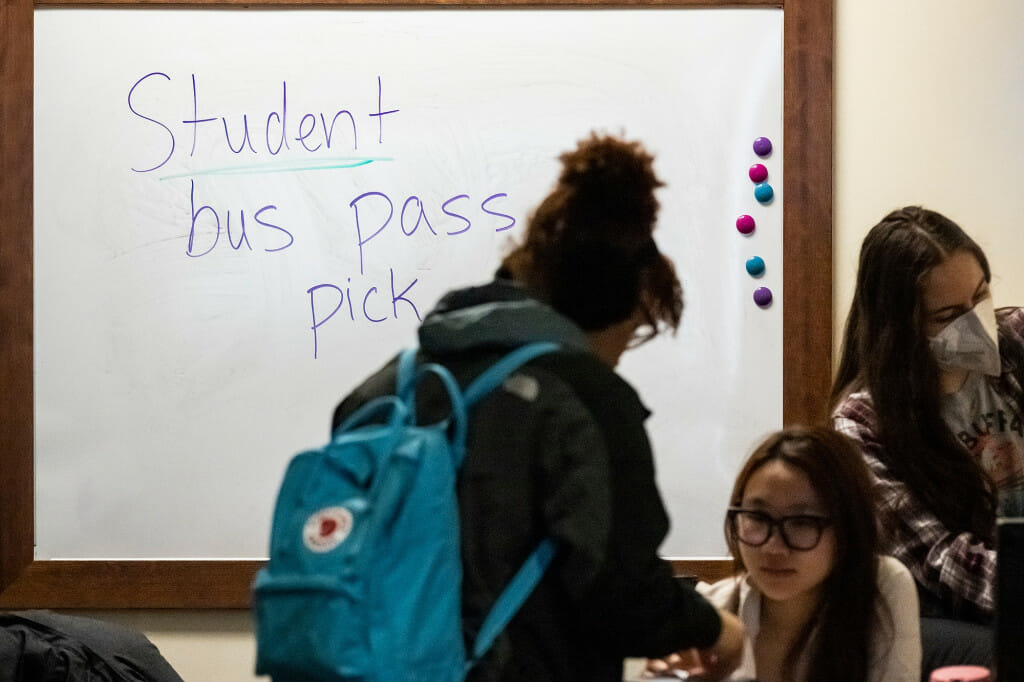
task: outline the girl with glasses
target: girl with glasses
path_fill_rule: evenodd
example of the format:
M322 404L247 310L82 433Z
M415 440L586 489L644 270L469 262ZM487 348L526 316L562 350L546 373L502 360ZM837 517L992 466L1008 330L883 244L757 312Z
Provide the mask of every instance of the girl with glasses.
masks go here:
M991 667L996 564L994 536L996 515L1024 515L1024 308L994 309L990 288L991 272L983 249L952 220L934 211L912 206L892 211L869 231L862 244L854 296L847 320L838 372L832 390L832 417L835 428L854 439L870 467L878 493L883 549L907 564L919 587L925 671L944 665L971 663Z
M899 561L878 554L873 492L868 469L850 440L826 427L792 427L771 435L751 455L735 480L725 523L725 536L736 564L737 576L697 588L715 605L738 615L746 632L742 662L735 676L766 682L917 682L920 676L920 647L916 589L908 571ZM700 673L700 656L680 656L648 663L649 672L664 672L671 667Z

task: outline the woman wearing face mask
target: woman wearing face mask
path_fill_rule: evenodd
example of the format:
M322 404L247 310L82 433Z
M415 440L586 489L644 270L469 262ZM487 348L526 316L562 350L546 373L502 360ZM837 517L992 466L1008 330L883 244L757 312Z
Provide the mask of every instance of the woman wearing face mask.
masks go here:
M992 275L982 249L954 222L936 212L915 206L892 211L867 234L862 246L854 298L846 324L840 363L831 398L833 426L857 442L875 478L884 550L899 558L912 572L920 593L925 680L930 670L943 664L972 663L990 666L996 556L994 542L995 516L1024 514L1024 308L994 309L989 284Z

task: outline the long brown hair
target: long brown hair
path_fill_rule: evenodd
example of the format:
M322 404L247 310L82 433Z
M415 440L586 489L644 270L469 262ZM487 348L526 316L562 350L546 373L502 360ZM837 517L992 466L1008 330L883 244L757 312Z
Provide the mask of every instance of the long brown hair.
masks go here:
M866 464L849 439L827 427L792 426L771 435L755 449L737 476L730 498L730 506L742 506L744 492L752 475L766 463L777 460L804 473L821 500L835 535L836 553L832 570L822 585L821 602L815 616L806 624L786 658L787 669L795 670L806 646L812 647L806 654L808 663L806 680L810 681L825 680L832 682L864 682L868 676L871 635L875 627L879 627L878 615L891 621L891 613L877 611L878 538L874 510L874 491ZM739 571L745 571L733 525L726 519L726 539Z
M641 312L649 339L662 330L678 328L683 305L681 286L670 262L659 251L652 235L659 207L654 191L663 185L653 170L653 158L638 142L594 134L578 143L577 148L560 156L563 167L555 187L535 210L528 223L525 240L504 259L502 267L546 298L553 307L588 332L601 329Z
M941 415L940 374L924 332L923 281L927 274L956 251L965 251L975 256L988 282L991 276L988 262L980 247L955 222L936 212L913 206L893 211L869 231L862 245L854 296L846 324L838 369L831 393L832 410L851 392L866 389L871 399L884 449L880 456L895 476L954 533L969 532L986 542L992 543L997 500L994 483L946 425Z

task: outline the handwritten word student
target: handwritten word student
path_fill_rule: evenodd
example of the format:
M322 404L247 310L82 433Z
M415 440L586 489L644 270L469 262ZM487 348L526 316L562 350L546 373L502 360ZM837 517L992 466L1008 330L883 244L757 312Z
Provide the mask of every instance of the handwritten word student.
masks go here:
M993 309L988 261L980 248L957 224L940 214L917 206L894 210L868 232L862 246L854 298L847 322L840 365L832 393L834 425L857 442L873 473L880 496L884 548L908 565L920 588L925 669L944 663L991 664L991 630L966 623L988 623L992 617L996 554L993 544L996 514L1024 514L1024 390L1024 309Z
M742 636L737 618L714 608L693 590L679 585L657 551L668 530L668 519L655 483L652 456L644 424L648 413L635 392L613 369L624 349L678 325L682 309L682 291L671 264L651 238L659 205L654 191L662 185L653 170L653 158L637 143L594 134L561 157L562 170L555 186L530 218L524 240L507 255L493 282L449 292L423 321L418 334L422 354L451 368L462 385L509 349L531 341L557 341L565 350L531 361L475 407L470 418L467 455L458 484L464 569L463 608L468 640L473 641L484 613L540 539L554 535L561 549L543 579L469 680L480 681L620 681L626 656L660 656L695 646L717 660L711 678L726 676L738 660ZM394 390L395 370L393 361L343 401L335 412L335 424L371 397ZM446 403L422 406L424 420L441 418L448 407Z
M873 490L868 469L850 440L826 427L792 427L769 436L751 455L736 478L726 519L726 539L739 570L737 577L697 587L712 603L739 614L747 633L738 677L766 682L917 682L920 674L920 646L915 587L908 570L895 558L878 555ZM699 661L687 655L647 664L651 672L683 667L699 672Z

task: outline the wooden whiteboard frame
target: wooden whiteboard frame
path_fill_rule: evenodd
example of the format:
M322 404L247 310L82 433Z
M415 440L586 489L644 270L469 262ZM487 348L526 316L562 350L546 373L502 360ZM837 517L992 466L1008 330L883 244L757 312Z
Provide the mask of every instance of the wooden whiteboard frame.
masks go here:
M782 8L784 12L783 110L784 164L783 219L783 421L787 423L822 420L830 385L832 325L832 148L833 0L405 0L401 2L370 0L199 0L165 3L160 0L103 0L85 3L68 0L0 0L0 608L248 608L252 580L261 560L34 560L33 234L33 12L36 7L238 7L254 5L284 7L410 7L539 8L561 6L581 9L662 7L711 8ZM714 579L730 573L731 560L674 558L676 571Z

